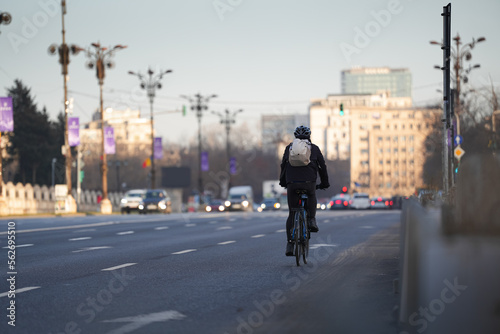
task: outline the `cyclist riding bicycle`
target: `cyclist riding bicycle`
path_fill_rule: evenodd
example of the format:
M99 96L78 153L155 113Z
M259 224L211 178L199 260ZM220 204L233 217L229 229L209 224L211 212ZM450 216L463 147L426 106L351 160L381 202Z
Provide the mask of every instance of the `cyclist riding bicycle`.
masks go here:
M315 217L317 201L315 193L317 189L325 189L329 187L328 174L324 158L319 147L311 143L310 139L311 131L308 127L300 125L294 131L295 138L307 140L310 150L309 164L302 166L292 166L290 163L290 151L293 143L289 144L285 149L281 163L280 186L287 188L287 195L289 210L289 215L286 222L286 233L287 239L286 252L286 256L293 256L293 244L291 235L291 231L293 224L293 208L298 207L299 195L296 190L306 190L308 197L307 204L308 220L308 224L310 232L318 232L318 228ZM320 178L320 184L316 186L316 182L318 174Z

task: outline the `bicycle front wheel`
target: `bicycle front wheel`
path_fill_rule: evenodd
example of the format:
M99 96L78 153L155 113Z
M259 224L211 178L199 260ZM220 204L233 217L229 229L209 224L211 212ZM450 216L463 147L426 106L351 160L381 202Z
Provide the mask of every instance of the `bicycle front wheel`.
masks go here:
M307 222L307 214L304 210L304 212L302 216L301 232L302 231L301 235L302 255L304 264L307 264L307 259L309 248L309 230Z

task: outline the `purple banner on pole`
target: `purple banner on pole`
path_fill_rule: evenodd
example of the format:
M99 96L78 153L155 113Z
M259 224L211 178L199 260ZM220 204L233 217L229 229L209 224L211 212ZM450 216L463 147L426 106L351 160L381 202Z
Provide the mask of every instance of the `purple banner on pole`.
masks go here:
M104 150L106 154L115 154L116 149L115 145L114 134L114 129L111 127L105 127L104 130L104 137L105 135L104 142Z
M80 144L79 131L79 118L77 117L69 117L68 120L68 142L71 147L77 146Z
M0 97L0 131L14 131L13 110L12 97Z
M237 166L236 165L236 158L232 157L230 159L230 173L231 175L235 175L236 173Z
M162 159L163 157L162 138L160 137L155 137L154 140L154 159Z
M201 155L201 170L204 171L209 171L209 167L208 152L202 152Z

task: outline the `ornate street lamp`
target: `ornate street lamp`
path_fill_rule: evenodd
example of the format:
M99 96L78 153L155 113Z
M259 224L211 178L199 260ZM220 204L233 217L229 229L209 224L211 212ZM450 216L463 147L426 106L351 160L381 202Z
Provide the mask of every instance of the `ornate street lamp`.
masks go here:
M127 72L138 77L140 81L140 85L142 89L146 89L149 98L150 104L151 137L151 189L155 189L155 168L154 159L155 161L154 152L154 133L153 110L153 105L155 94L156 88L161 89L162 85L161 85L160 81L165 74L173 72L170 70L162 71L154 76L154 71L150 68L148 71L148 76L147 78L140 73L136 73L132 71Z
M122 45L117 45L111 48L102 47L100 43L92 43L90 47L85 52L87 57L90 59L87 63L87 67L91 69L95 68L100 90L100 105L102 144L102 188L101 213L112 214L112 208L111 203L108 198L107 175L108 166L107 165L106 155L104 147L105 145L104 117L103 100L103 86L105 75L105 68L113 68L114 64L110 59L116 52L127 47Z

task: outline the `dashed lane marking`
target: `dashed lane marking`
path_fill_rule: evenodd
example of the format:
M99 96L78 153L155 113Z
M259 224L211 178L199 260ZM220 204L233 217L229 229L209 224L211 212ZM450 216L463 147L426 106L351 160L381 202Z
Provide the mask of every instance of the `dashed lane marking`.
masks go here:
M227 241L218 243L218 245L225 245L234 243L237 241L232 240L231 241Z
M120 269L126 267L132 266L138 264L136 263L126 263L124 264L108 268L103 269L100 271L112 271L118 269Z
M16 294L32 290L40 288L40 286L35 286L33 287L28 287L14 290ZM10 292L0 293L0 298L8 296Z
M186 250L185 250L177 252L171 253L173 255L177 255L193 252L197 250L195 249L188 249Z
M232 227L228 226L223 226L216 229L217 230L225 230L232 229Z
M260 234L256 235L250 237L252 238L260 238L266 236L263 234Z
M279 230L278 230L274 233L279 233L286 232L286 229L281 229Z
M74 238L68 239L70 241L75 241L88 240L93 238L90 237L82 237L78 238Z
M88 247L73 251L71 252L75 253L89 251L104 249L108 249L113 247L107 246L99 246L97 247Z
M187 227L193 227L197 225L194 223L189 223L184 225Z
M136 232L132 231L123 231L125 232L121 232L115 233L118 235L126 235L133 234Z
M163 226L154 228L156 230L164 230L170 228L167 226Z
M15 248L27 247L34 246L34 244L24 244L20 245L16 245ZM1 248L5 249L7 249L10 247L8 246L4 247Z

